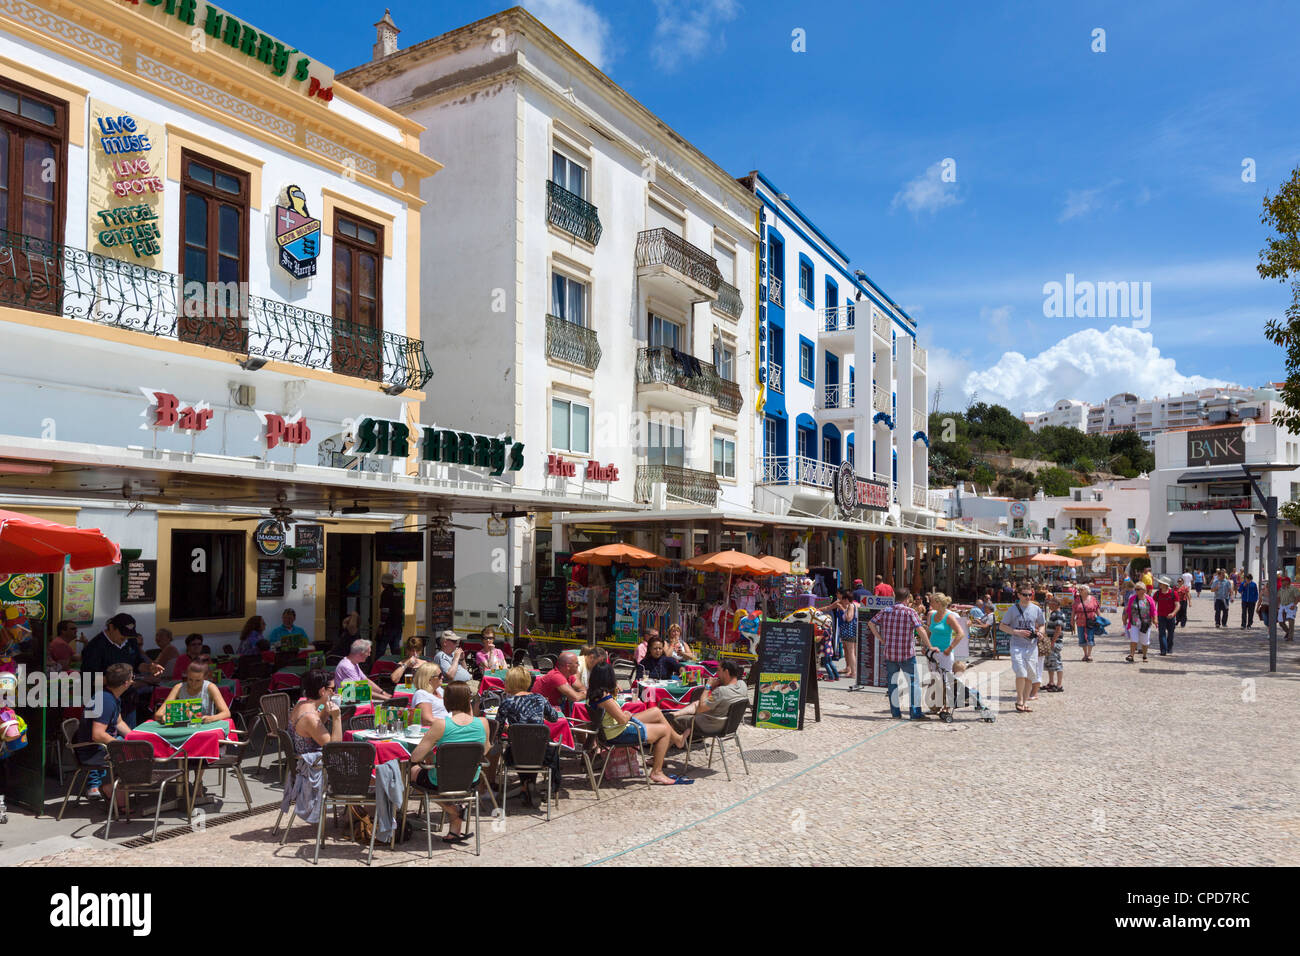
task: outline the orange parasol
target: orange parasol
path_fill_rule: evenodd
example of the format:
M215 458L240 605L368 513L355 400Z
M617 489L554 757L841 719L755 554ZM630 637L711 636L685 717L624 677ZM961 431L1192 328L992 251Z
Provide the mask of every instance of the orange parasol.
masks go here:
M759 576L768 576L781 573L759 559L734 550L729 550L699 556L685 561L686 566L695 570L745 574Z
M63 570L66 562L72 570L82 570L119 564L121 560L120 548L97 529L72 527L27 516L16 512L0 510L0 574L26 574L57 573Z
M671 563L669 559L658 556L651 552L622 543L614 543L600 546L572 555L570 561L579 564L601 566L609 566L613 564L635 567L644 567L657 568L664 567Z
M792 575L792 569L791 562L772 555L768 555L757 559L759 563L769 568L775 573L779 575Z
M1039 554L1015 556L1004 560L1004 564L1052 566L1057 567L1081 566L1083 562L1075 558L1049 553L1037 553Z

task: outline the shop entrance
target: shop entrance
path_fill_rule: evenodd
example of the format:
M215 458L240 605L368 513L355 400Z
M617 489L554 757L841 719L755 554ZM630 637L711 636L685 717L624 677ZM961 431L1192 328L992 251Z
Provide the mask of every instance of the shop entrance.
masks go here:
M355 612L360 615L359 637L374 641L378 619L376 601L379 588L377 570L374 558L374 535L366 533L345 533L327 532L326 538L325 585L325 636L333 643L339 637L343 620L349 614Z

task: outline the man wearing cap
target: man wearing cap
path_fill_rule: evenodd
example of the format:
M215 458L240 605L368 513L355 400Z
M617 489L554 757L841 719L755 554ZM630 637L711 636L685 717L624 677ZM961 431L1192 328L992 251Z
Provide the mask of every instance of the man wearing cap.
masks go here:
M1172 649L1180 600L1173 588L1171 578L1162 575L1158 581L1158 590L1154 597L1156 608L1160 655L1167 656L1172 653Z
M399 655L404 621L404 595L395 588L395 577L390 573L384 573L381 578L381 594L379 598L380 620L377 643L379 654L390 652L395 655Z
M852 593L855 602L861 604L867 596L873 593L866 589L861 578L856 578L853 582L853 589Z
M148 659L141 650L135 620L130 614L120 613L109 618L103 630L88 642L82 657L82 673L104 674L111 665L119 663L128 664L137 678L120 696L121 712L128 725L133 727L136 723L137 689L147 683L141 678L155 678L162 674L163 668Z
M471 681L471 675L463 665L463 652L460 646L461 637L452 630L444 630L441 635L441 650L435 654L434 661L441 669L445 681L449 683L462 682L467 682Z

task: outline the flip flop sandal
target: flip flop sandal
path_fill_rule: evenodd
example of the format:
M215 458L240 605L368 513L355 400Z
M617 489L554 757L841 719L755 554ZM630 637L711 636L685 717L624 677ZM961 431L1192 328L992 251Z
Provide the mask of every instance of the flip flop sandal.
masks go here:
M442 837L442 842L450 844L457 844L462 843L469 839L473 838L474 834L472 831L460 834L447 834Z
M1130 662L1130 663L1134 662L1134 657L1130 655L1125 658L1126 662Z
M1022 713L1029 712L1029 708L1021 704L1018 703L1014 705L1016 712Z

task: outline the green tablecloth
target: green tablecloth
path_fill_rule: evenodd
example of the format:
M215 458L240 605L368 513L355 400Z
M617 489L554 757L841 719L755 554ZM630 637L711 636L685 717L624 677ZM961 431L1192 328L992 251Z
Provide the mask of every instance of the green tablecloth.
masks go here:
M180 746L196 733L218 729L230 732L231 728L229 721L218 721L202 724L167 727L153 720L149 720L138 725L135 730L155 734L172 746Z
M277 669L275 673L284 673L293 674L299 676L304 676L308 669L307 664L292 664Z

